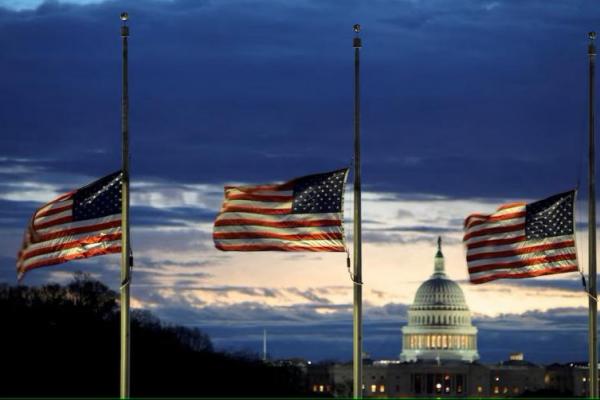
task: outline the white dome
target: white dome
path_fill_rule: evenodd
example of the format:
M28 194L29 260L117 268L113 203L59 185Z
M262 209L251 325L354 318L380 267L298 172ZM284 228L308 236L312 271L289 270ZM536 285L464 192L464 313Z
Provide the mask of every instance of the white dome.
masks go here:
M440 274L434 274L434 276L422 284L417 291L411 309L416 310L468 310L464 295L459 285L453 281Z
M405 361L414 361L431 359L440 360L460 360L472 362L478 358L476 338L477 330L471 323L471 315L462 290L458 284L447 277L445 273L444 260L441 250L441 238L438 238L438 251L434 260L434 274L418 288L413 304L408 309L408 325L403 328L403 350L399 358Z

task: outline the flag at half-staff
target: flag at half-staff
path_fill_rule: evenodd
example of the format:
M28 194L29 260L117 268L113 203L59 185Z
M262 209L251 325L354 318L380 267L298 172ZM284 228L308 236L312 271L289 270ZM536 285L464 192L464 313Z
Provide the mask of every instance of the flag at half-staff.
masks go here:
M297 178L281 184L273 184L225 187L225 198L221 209L215 220L213 235L215 247L224 251L306 251L345 252L343 225L343 197L348 168L334 171L310 175Z
M62 195L41 207L35 211L25 232L22 245L17 257L17 276L20 281L25 273L33 269L62 263L70 260L86 258L111 253L119 253L121 249L121 195L122 173L119 171L102 178L84 187Z
M495 213L489 215L473 214L466 218L464 225L465 233L463 240L466 247L467 264L471 283L481 283L504 278L525 278L574 271L578 270L575 241L574 214L575 191L569 191L532 203L513 203L500 206Z

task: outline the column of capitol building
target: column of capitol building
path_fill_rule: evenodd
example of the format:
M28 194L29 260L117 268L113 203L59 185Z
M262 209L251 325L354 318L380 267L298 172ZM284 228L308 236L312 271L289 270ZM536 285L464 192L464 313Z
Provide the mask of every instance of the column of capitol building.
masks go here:
M472 324L471 315L462 290L459 285L448 277L445 270L441 239L438 239L438 247L435 255L433 273L417 290L414 301L408 310L407 325L402 328L402 349L398 360L365 360L363 368L363 396L368 397L429 397L433 396L464 397L472 396L491 397L511 397L542 390L552 390L569 395L587 395L586 377L588 366L579 364L556 364L546 367L534 364L523 359L522 353L514 353L509 360L494 364L483 364L478 361L479 357L477 346L477 328ZM345 397L352 396L352 363L337 364L311 365L308 369L309 392Z

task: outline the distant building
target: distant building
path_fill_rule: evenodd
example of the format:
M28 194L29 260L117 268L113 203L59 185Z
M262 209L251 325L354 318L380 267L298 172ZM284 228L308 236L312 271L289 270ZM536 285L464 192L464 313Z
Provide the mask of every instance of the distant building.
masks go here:
M510 353L509 360L512 361L523 361L524 359L524 354L521 352Z
M463 293L459 285L447 277L445 272L444 259L441 248L441 238L438 238L438 250L434 260L434 274L418 288L414 301L408 311L408 325L402 328L403 334L401 360L409 362L423 360L458 360L470 362L479 359L477 348L477 328L472 325L470 312Z
M520 352L510 354L509 360L496 364L486 365L478 362L479 356L477 349L477 328L472 325L470 312L462 291L459 285L446 276L440 238L438 241L438 250L434 260L434 274L420 286L408 311L408 324L402 328L403 339L402 350L398 360L365 361L363 368L363 396L369 397L514 397L535 391L546 395L587 396L587 366L575 363L561 365L555 364L545 367L528 362ZM351 363L307 366L308 390L320 396L325 395L347 397L352 396L352 382L353 372Z

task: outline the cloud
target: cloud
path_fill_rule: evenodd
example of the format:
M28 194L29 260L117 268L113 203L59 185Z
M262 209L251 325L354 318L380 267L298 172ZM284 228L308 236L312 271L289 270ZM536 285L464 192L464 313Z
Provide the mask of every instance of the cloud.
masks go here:
M24 231L33 213L40 205L39 203L28 201L13 201L0 199L0 223L4 229L15 228L21 229Z
M396 216L398 218L407 218L409 219L415 215L411 212L407 210L401 210L403 209L399 210L398 209Z
M4 8L13 10L17 11L30 10L34 10L43 7L47 7L53 4L57 6L62 3L63 4L69 4L80 5L100 3L108 0L0 0L0 8Z
M537 279L507 280L501 282L501 286L544 290L562 290L568 292L573 292L581 295L584 291L581 280L576 278L570 279Z
M194 311L172 310L179 315L183 312L190 324L206 330L218 347L233 351L245 350L259 353L263 329L267 329L270 353L274 357L294 357L300 355L312 360L333 359L343 361L351 359L352 337L352 319L351 306L339 305L327 313L320 313L317 306L267 307L259 303L241 303L229 306L208 306ZM523 351L527 359L538 363L565 362L586 358L585 336L587 332L586 310L579 308L552 309L545 312L535 311L523 314L507 314L496 317L476 317L473 322L479 329L478 339L480 355L485 363L507 359L510 352ZM390 303L380 307L366 307L364 314L364 348L373 358L396 359L401 349L401 327L406 324L407 305ZM548 352L548 343L562 343L559 350Z
M64 3L52 2L21 12L3 10L1 29L5 57L10 59L3 84L8 88L0 98L5 125L4 157L38 160L37 146L45 147L44 159L31 165L49 172L81 171L93 177L119 165L119 43L114 38L120 10L128 7L131 15L131 130L132 174L134 180L159 178L172 183L220 183L232 180L252 182L280 180L349 163L353 147L344 122L351 113L351 63L342 61L351 58L341 46L357 13L364 17L366 58L364 102L364 185L372 190L410 193L415 192L464 196L536 196L555 183L572 183L576 172L563 166L577 163L578 151L559 145L580 105L571 77L561 71L573 69L575 27L599 14L585 4L567 5L555 2L541 8L537 3L459 1L451 7L438 1L391 3L378 1L366 9L357 3L341 8L337 2L299 2L293 7L277 1L245 8L238 1L216 2L169 1ZM444 70L421 60L444 58ZM540 64L557 66L544 69L544 76L539 76ZM402 57L388 50L402 47ZM560 105L550 101L559 92ZM545 139L541 145L536 139L542 131ZM313 67L313 59L320 59L319 68ZM85 52L94 42L95 53ZM496 51L489 53L492 37ZM538 153L524 150L538 146ZM556 57L556 47L565 49ZM528 38L514 43L513 37ZM436 37L444 35L443 45Z
M140 227L149 226L154 227L167 226L178 226L183 227L192 226L200 222L212 222L216 214L213 209L205 209L197 207L181 207L159 208L144 206L133 206L131 209L131 223Z
M249 347L265 325L271 332L275 355L302 348L312 357L348 357L351 321L343 255L224 254L213 250L210 226L223 198L222 184L284 181L293 177L352 164L352 26L359 16L362 24L362 161L365 262L370 286L365 342L375 357L394 357L400 350L399 328L405 316L405 305L385 306L407 299L420 281L422 266L432 258L436 235L443 235L449 268L465 277L459 245L463 218L473 211L489 212L508 199L537 199L586 180L580 166L585 150L585 80L586 56L585 29L600 18L600 10L585 1L460 0L451 4L437 0L370 3L302 0L292 3L269 0L265 2L175 0L171 1L21 1L0 3L0 42L3 72L0 76L0 118L3 122L0 157L0 261L4 267L0 280L13 282L14 258L24 226L36 206L120 167L120 63L119 12L130 11L130 135L132 191L132 240L136 262L133 291L138 306L147 306L171 321L194 321L207 329L221 346ZM482 355L487 358L502 357L509 346L541 349L534 338L568 340L561 329L552 329L553 313L482 321ZM502 306L485 303L490 296L504 291L522 299L519 310L566 301L576 305L577 283L530 281L466 289L480 302L473 306L492 313ZM119 285L117 256L68 263L28 274L27 283L68 280L72 270L89 270L113 288ZM517 332L502 345L502 330L523 323L532 328L528 335ZM580 347L569 347L556 358L580 355ZM351 200L347 197L347 223L351 223ZM308 281L307 276L318 276L323 286ZM581 326L577 316L569 324Z
M291 292L296 294L314 303L328 304L331 302L327 298L319 296L314 289L310 289L308 290L302 291L296 288L289 288L288 290Z
M369 230L365 230L363 233L362 238L365 243L375 243L385 245L395 245L413 243L426 243L431 242L434 236L424 235L409 235L397 234L389 233L385 231Z
M421 232L437 234L448 233L455 233L463 230L459 227L451 227L429 226L396 226L394 227L386 228L386 231L399 232Z
M165 268L172 267L195 268L202 268L213 264L208 260L193 260L187 261L183 260L163 259L155 259L147 257L140 257L136 259L136 265L153 270L156 273L158 273Z
M5 282L16 283L16 257L8 257L2 256L0 259L0 281Z
M376 230L365 229L362 236L365 243L369 243L385 245L401 245L423 243L433 243L439 235L459 232L455 229L449 228L437 228L433 227L420 230L409 227L405 228L386 230L388 229ZM447 244L458 244L462 243L462 239L444 235L444 242Z

